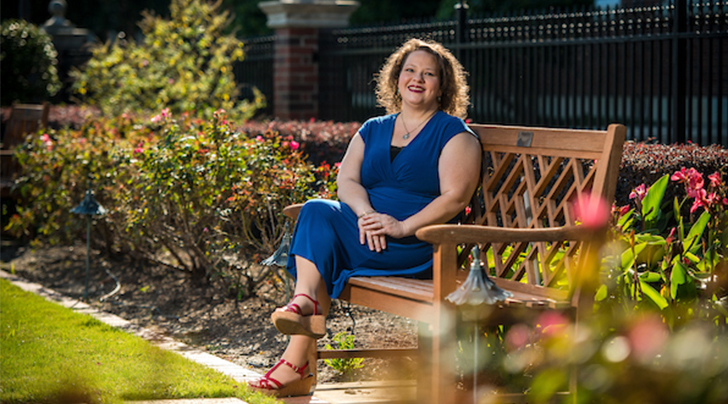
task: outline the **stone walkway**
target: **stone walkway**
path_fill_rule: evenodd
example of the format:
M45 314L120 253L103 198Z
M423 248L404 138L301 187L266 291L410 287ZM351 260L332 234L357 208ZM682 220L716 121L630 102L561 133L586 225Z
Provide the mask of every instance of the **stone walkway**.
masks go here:
M205 365L238 381L244 382L261 377L258 373L175 340L169 337L138 326L117 316L96 309L81 301L73 299L35 283L29 282L19 277L0 270L0 278L6 279L23 290L31 292L79 313L89 315L111 326L118 328L147 340L164 349L175 352L190 360ZM356 404L401 402L402 393L414 394L415 382L357 382L353 383L330 384L317 386L314 396L309 396L281 399L285 404ZM237 398L227 398L225 399L195 399L136 402L134 404L246 404Z

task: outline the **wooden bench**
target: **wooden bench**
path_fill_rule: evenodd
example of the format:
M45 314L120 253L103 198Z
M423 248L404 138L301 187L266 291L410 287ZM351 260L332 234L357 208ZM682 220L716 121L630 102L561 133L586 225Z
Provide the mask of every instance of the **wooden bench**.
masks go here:
M4 198L10 196L10 192L13 179L19 168L14 156L14 149L24 142L24 138L27 134L36 132L41 128L46 126L48 121L49 106L46 102L42 104L14 104L11 109L2 141L0 145L0 195Z
M474 124L469 127L479 135L483 151L483 164L479 190L473 198L470 212L459 225L434 225L417 230L417 237L434 245L433 280L420 280L397 277L351 278L340 298L351 303L417 320L421 323L419 350L428 370L418 383L418 402L448 403L457 402L455 380L447 347L455 339L452 319L457 307L444 299L460 285L468 274L463 265L472 246L479 244L484 261L487 257L491 276L498 286L513 293L506 301L494 306L483 305L477 320L488 325L512 324L520 322L532 322L546 310L555 310L576 320L580 311L591 310L598 266L593 255L584 253L600 233L576 225L572 203L585 194L599 195L607 201L613 200L626 131L624 126L615 123L603 131L480 125ZM319 358L346 357L388 357L411 354L411 350L319 351ZM302 204L284 208L284 214L295 219ZM566 281L566 287L556 284ZM583 261L591 256L592 262Z

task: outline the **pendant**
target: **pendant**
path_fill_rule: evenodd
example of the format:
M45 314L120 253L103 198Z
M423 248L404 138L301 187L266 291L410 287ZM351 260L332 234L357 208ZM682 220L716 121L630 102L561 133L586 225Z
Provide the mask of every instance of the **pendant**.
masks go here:
M406 140L411 136L409 135L411 134L407 133L403 135L402 138L402 139Z

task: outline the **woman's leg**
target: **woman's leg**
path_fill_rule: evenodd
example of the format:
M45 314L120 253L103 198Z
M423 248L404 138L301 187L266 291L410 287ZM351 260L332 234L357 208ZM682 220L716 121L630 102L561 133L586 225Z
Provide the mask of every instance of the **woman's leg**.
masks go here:
M296 262L297 278L294 291L294 295L305 294L318 301L322 309L322 315L327 316L330 307L331 301L326 289L326 285L315 265L308 259L297 256L295 258ZM305 297L299 296L292 301L300 306L304 315L315 314L319 313L313 313L313 303Z
M314 264L309 260L296 256L297 278L294 294L305 294L317 300L321 306L324 317L328 314L330 308L331 300L327 292L325 283ZM295 366L304 366L308 360L309 366L306 372L316 374L316 339L302 335L292 335L288 345L281 357ZM283 384L284 386L300 378L300 376L287 366L281 366L270 376ZM314 307L312 302L304 297L298 297L291 301L298 304L304 315L313 314Z

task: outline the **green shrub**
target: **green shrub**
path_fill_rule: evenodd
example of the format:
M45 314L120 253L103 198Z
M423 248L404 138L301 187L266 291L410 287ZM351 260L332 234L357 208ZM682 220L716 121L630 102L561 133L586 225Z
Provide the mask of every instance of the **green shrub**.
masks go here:
M343 375L349 375L353 382L353 372L364 367L363 358L337 358L335 359L325 359L326 365ZM332 337L332 340L336 345L335 349L330 343L325 345L325 350L342 349L354 349L355 347L354 340L355 342L355 336L351 334L347 334L346 332L340 332Z
M49 99L61 90L61 84L57 71L57 53L49 35L35 25L23 20L8 20L2 22L0 41L0 59L2 88L1 105L9 105L14 102L29 103L38 103Z
M145 123L126 115L113 119L101 118L89 121L79 130L63 129L32 137L18 152L23 174L16 182L21 195L17 215L12 217L7 230L17 235L34 230L40 241L66 242L83 234L83 220L68 211L82 201L89 175L98 200L109 212L96 220L94 241L112 251L128 253L187 271L196 279L205 280L221 275L240 298L253 293L269 274L253 264L262 256L275 250L283 235L285 219L282 214L283 207L314 197L331 197L334 192L334 172L328 167L315 167L305 162L297 142L273 132L250 136L233 130L234 126L223 111L218 111L210 121L184 114L175 119L167 109Z
M82 70L75 70L70 73L75 81L72 89L86 103L99 106L106 115L118 115L124 112L148 113L167 107L175 114L191 110L210 118L216 109L224 109L237 120L248 119L263 102L262 93L256 93L256 98L252 103L237 101L238 93L233 72L233 62L243 59L243 44L231 35L223 35L223 30L229 23L227 12L218 13L219 3L214 5L202 0L173 0L170 6L171 16L169 21L146 12L140 26L144 36L143 40L102 44L94 48L92 57Z

